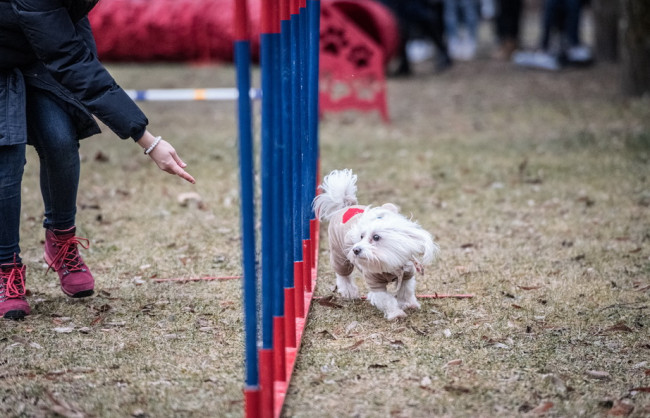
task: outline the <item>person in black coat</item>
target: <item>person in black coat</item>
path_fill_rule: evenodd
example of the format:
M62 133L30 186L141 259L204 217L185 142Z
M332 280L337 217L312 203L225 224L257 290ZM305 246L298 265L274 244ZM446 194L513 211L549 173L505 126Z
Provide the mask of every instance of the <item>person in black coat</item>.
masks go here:
M94 292L94 278L78 252L77 245L86 245L87 240L77 237L75 224L76 200L80 172L79 141L100 131L93 114L122 139L132 138L161 169L194 183L194 178L185 171L186 164L180 159L172 145L160 137L155 137L147 130L148 120L141 110L118 85L99 61L87 14L99 0L0 0L0 316L19 320L31 312L25 297L25 266L21 263L19 241L19 225L21 214L21 185L27 144L34 146L39 157L41 169L40 182L45 211L45 259L52 269L58 271L62 292L71 297L86 297Z
M436 71L440 72L449 68L453 64L448 52L443 16L444 10L442 0L378 0L389 8L395 15L399 23L401 43L398 53L399 65L394 74L398 76L409 76L412 72L406 49L408 41L417 36L424 36L433 42L437 50Z

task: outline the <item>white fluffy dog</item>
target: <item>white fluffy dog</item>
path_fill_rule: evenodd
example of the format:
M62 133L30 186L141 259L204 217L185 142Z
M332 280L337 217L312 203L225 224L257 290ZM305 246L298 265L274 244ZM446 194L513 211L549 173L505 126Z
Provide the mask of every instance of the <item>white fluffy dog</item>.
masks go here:
M415 277L416 270L421 273L424 265L431 263L439 250L430 233L424 230L421 226L401 215L395 205L388 203L378 207L357 205L356 190L357 176L349 169L332 171L319 187L322 192L313 200L313 207L317 217L330 222L328 227L331 265L335 272L338 292L345 298L354 299L361 297L351 275L356 266L361 272L369 289L368 298L372 304L382 311L388 320L406 316L404 309L420 307L415 295ZM397 289L395 295L388 292L387 285L392 282L396 282Z

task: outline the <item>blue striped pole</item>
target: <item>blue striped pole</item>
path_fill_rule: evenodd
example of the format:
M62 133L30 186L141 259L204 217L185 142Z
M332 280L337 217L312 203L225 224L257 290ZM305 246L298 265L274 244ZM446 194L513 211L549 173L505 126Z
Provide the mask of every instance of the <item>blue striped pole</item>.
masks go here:
M290 0L290 16L291 40L290 50L291 60L291 76L292 80L291 91L292 134L291 153L293 157L292 186L293 197L292 204L294 263L294 272L296 303L296 317L301 318L305 317L304 304L304 279L302 225L303 213L302 196L302 142L301 137L303 132L301 120L303 114L300 99L300 64L301 60L300 35L300 21L299 17L300 7L299 0Z
M320 13L321 5L320 0L308 0L307 8L309 33L308 44L308 74L307 81L309 148L307 185L307 207L310 243L310 266L313 272L316 268L318 247L318 222L315 218L311 205L316 193L317 184L319 176L319 134L318 130L319 122L319 65L320 43Z
M284 301L285 315L285 344L288 349L297 347L295 320L295 289L293 265L293 234L292 209L293 201L292 184L293 160L291 152L292 141L291 84L291 41L290 0L281 0L280 5L281 31L280 61L281 67L281 113L283 156L282 197L284 204L283 224L284 236L284 249L283 266L285 297Z
M285 247L285 231L284 227L285 219L283 193L284 153L281 90L281 44L280 3L275 0L271 9L273 26L270 34L271 60L272 67L271 71L272 97L270 98L273 102L271 118L273 127L272 132L272 202L273 224L271 229L273 246L272 260L273 272L273 341L274 363L274 382L282 382L286 381L285 358L285 334L284 301L285 267L284 263Z
M321 4L320 0L308 0L309 42L308 81L308 116L310 147L309 151L310 155L309 164L309 180L312 184L306 188L311 193L308 197L310 215L310 219L315 217L311 210L311 203L315 195L318 179L318 168L319 134L318 130L319 122L319 63L320 41L320 12Z
M254 206L253 149L251 111L250 84L250 45L248 29L248 17L246 0L236 0L234 16L235 37L234 50L237 78L238 100L238 116L240 173L243 282L243 295L245 330L245 409L247 418L259 418L259 400L260 396L257 349L257 284L254 223L255 223Z
M261 281L262 317L262 345L260 352L261 404L263 417L269 417L273 416L274 406L273 375L274 371L273 334L274 325L273 316L274 312L273 257L273 208L273 181L274 115L274 106L273 55L273 33L274 29L272 8L274 1L270 0L262 0L262 7L260 43L260 56L262 93L261 152L261 186L262 192L261 201L261 223L262 227L261 252L262 275Z
M312 282L310 227L311 200L309 198L312 185L307 183L309 176L309 153L311 145L311 141L308 122L308 115L303 113L300 119L301 137L302 147L301 151L302 155L301 178L301 182L300 186L301 194L300 202L302 206L301 211L302 215L300 224L303 255L303 279L305 291L309 293L313 290ZM309 53L309 32L306 0L299 0L299 41L300 57L298 65L299 69L298 73L300 89L299 97L301 109L308 110L307 84Z

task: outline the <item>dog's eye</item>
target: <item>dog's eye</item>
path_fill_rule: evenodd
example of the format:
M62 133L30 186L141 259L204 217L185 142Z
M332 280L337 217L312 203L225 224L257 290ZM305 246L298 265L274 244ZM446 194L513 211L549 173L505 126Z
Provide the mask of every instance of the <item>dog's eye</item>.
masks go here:
M382 238L377 234L374 234L376 235L372 235L374 236L372 237L374 241L378 241Z
M364 234L361 234L360 238L363 239L364 238Z

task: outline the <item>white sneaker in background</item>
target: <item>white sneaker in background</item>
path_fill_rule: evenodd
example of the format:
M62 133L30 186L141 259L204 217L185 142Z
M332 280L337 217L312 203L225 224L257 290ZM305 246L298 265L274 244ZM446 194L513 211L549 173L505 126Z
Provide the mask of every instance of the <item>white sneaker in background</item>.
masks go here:
M566 54L567 62L575 64L583 64L590 63L593 59L593 55L590 48L584 45L577 45L567 49Z
M414 39L407 42L406 47L407 58L408 58L410 62L416 63L420 63L428 60L432 58L434 54L434 47L432 42L422 39Z
M496 8L494 0L481 0L480 5L480 9L481 17L484 19L488 19L486 20L493 19L496 15Z
M450 39L448 44L449 54L452 60L465 61L470 61L474 59L476 55L477 47L477 41L469 37L457 38L459 37L455 37Z
M557 71L561 69L559 61L555 56L543 51L518 51L513 54L512 59L513 63L523 67L547 70L552 71Z
M462 60L463 53L461 40L457 37L450 37L448 40L448 51L449 55L452 60Z
M465 38L463 42L464 44L465 59L469 61L475 59L477 50L477 42L475 39L471 38Z

